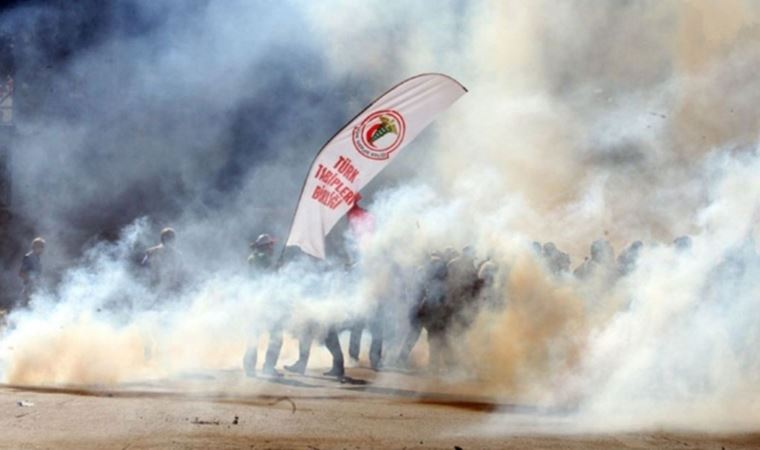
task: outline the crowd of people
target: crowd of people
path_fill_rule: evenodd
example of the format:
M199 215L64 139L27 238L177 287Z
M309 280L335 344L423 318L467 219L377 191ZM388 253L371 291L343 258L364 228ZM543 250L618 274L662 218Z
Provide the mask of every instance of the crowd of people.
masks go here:
M479 260L473 248L467 245L460 252L452 248L431 252L414 268L399 268L396 272L407 279L397 281L401 288L389 289L394 298L386 301L378 300L367 313L333 323L310 323L295 330L288 322L286 314L251 332L249 344L243 358L243 367L246 375L257 376L258 342L263 335L268 335L268 346L260 374L270 377L283 377L277 366L285 332L292 331L299 341L299 357L295 363L284 365L284 370L303 375L307 369L313 340L320 339L332 355L332 368L323 375L341 378L345 376L345 360L338 335L344 331L350 331L349 358L359 362L363 330L368 329L371 335L369 362L374 370L403 370L409 367L411 353L425 330L428 342L429 370L436 372L446 372L457 364L451 341L467 332L482 311L497 311L506 307L508 295L502 284L506 278L507 268L490 258ZM591 245L588 257L573 270L570 256L551 242L533 242L534 256L548 274L582 282L593 279L613 282L634 272L644 245L641 241L632 242L617 257L609 240L596 240ZM161 230L159 244L146 250L139 264L149 273L150 282L165 289L177 289L182 280L176 265L180 258L175 246L176 233L171 227ZM262 234L250 244L250 255L247 260L251 278L265 277L279 271L284 263L275 257L275 239L268 234ZM19 306L26 307L41 278L45 240L39 237L32 241L30 251L24 256L19 272L23 285ZM683 236L672 241L676 251L687 251L692 245L691 238ZM344 267L347 272L358 270L355 264Z

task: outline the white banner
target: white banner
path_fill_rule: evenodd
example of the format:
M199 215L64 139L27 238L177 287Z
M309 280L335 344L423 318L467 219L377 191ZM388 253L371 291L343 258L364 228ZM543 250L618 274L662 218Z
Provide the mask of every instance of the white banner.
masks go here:
M370 182L379 172L441 112L468 91L455 80L443 74L421 74L400 83L370 104L325 144L314 160L303 188L286 246L298 246L304 252L320 259L325 259L325 238L338 221L353 205L360 190Z

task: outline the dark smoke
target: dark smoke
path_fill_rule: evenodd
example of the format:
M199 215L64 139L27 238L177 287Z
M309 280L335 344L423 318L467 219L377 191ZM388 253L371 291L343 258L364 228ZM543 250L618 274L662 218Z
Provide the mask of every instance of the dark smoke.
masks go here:
M13 144L10 170L13 186L12 211L15 223L24 225L13 237L17 249L9 259L14 266L31 236L40 234L48 238L47 268L54 273L72 262L92 240L115 239L120 229L140 217L149 217L155 228L202 219L224 231L212 236L191 235L186 237L202 241L207 256L223 259L226 251L244 254L247 241L265 230L284 238L301 182L313 155L325 140L363 104L379 93L371 81L357 77L332 77L318 38L314 36L301 10L295 2L146 2L125 0L114 2L20 2L2 12L0 28L14 39L17 135ZM14 283L16 267L9 267L5 279ZM179 234L192 233L190 225Z

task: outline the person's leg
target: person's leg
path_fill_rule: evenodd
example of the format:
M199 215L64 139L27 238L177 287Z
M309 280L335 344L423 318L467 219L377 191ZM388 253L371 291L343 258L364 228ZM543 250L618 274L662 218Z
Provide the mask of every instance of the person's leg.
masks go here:
M266 355L264 365L261 372L266 375L277 376L282 376L282 374L275 369L276 364L283 344L283 333L282 324L278 323L269 330L269 341Z
M363 321L357 321L351 326L350 331L349 355L353 360L358 361L359 359L362 333L365 325Z
M409 355L419 339L421 333L422 327L419 321L412 321L404 340L399 350L395 364L400 367L408 367Z
M258 335L256 335L256 338L249 341L243 359L243 367L246 375L250 377L255 377L256 373L257 353Z
M432 372L438 372L441 367L441 361L443 348L443 331L435 327L428 327L428 336L429 358L429 362L428 369Z
M444 334L441 338L441 371L445 374L450 374L457 364L457 358L453 347L448 334Z
M19 298L15 301L14 309L20 309L28 307L30 302L31 294L31 286L27 285L24 285L20 294Z
M344 374L344 361L341 347L336 329L334 327L330 327L325 338L325 345L330 352L333 360L332 365L332 369L324 374L327 376L335 376L342 377Z
M307 367L310 356L310 351L313 338L313 333L312 326L308 325L299 336L299 359L294 364L283 366L287 371L300 374L304 374Z
M379 317L373 319L370 325L370 332L372 336L370 351L370 362L372 369L379 370L381 366L383 342L383 325L382 321Z

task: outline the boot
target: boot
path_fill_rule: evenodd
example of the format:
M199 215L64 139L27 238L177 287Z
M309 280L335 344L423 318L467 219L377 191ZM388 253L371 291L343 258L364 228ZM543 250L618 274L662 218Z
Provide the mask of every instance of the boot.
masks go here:
M300 359L291 365L286 365L285 364L284 369L289 372L302 375L304 374L307 366L307 364L304 360Z
M345 373L344 368L340 367L334 367L329 371L322 374L325 376L334 376L340 378L344 377Z
M262 375L264 375L273 378L282 378L284 375L273 367L269 366L266 366L262 368Z

